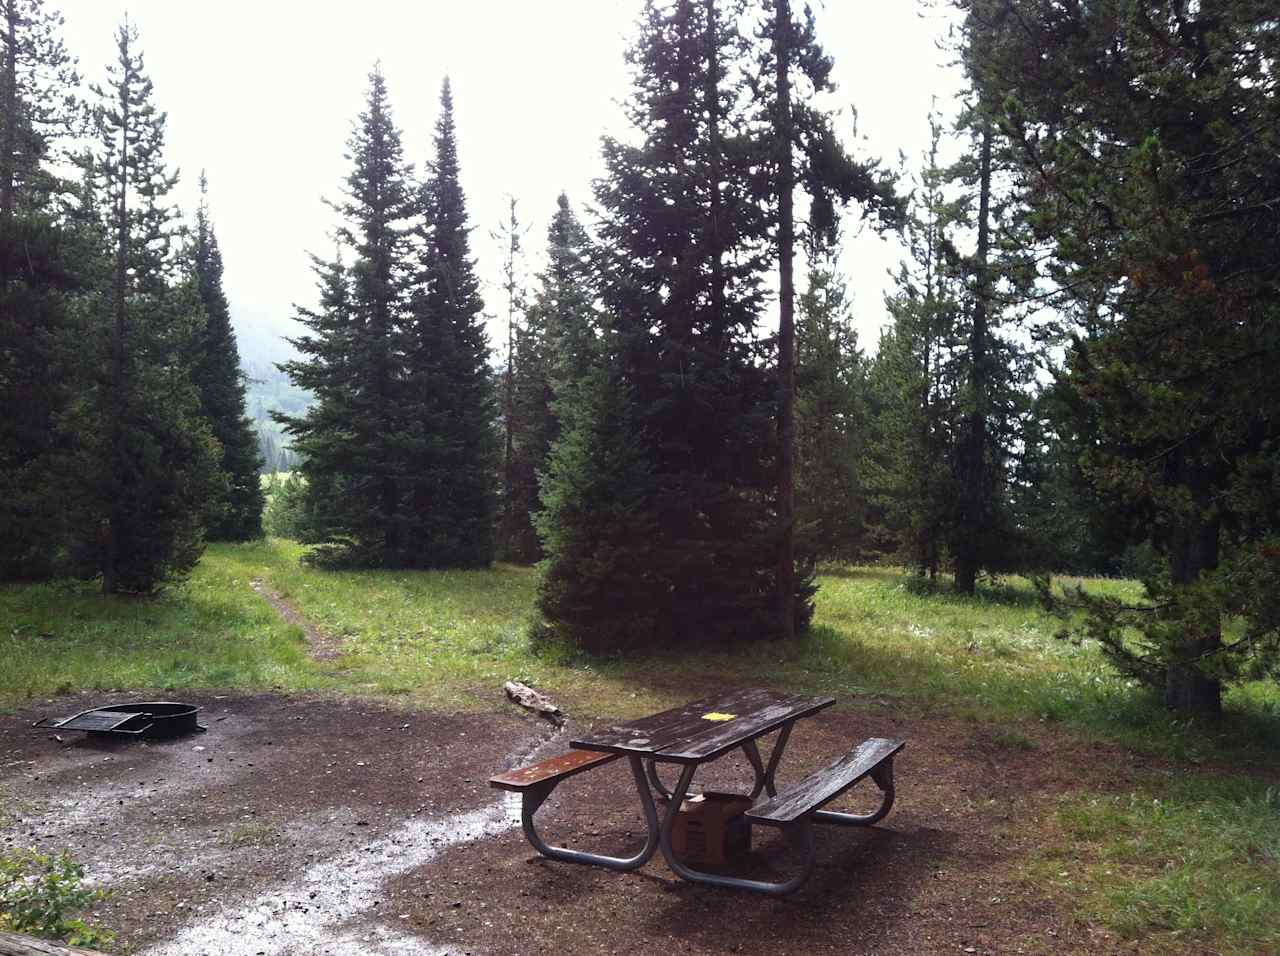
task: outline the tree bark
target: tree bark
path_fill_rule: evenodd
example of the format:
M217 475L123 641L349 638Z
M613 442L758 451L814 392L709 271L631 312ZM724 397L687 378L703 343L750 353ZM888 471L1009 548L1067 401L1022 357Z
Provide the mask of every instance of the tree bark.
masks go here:
M792 154L792 122L790 96L791 15L789 0L775 0L775 19L773 35L776 75L775 141L777 145L779 214L778 239L780 285L779 298L778 368L779 382L778 400L779 468L778 510L781 529L777 574L777 596L780 631L784 639L795 636L794 515L794 224L793 197L795 177Z
M16 157L14 157L18 124L17 61L17 16L16 0L3 0L4 4L6 47L4 66L3 111L3 129L0 133L0 148L3 152L0 169L0 228L7 229L12 219L15 202Z
M1221 628L1215 625L1206 633L1190 634L1176 645L1166 671L1165 703L1169 709L1182 713L1218 715L1222 712L1221 683L1202 672L1195 662L1222 647ZM1190 520L1172 534L1170 552L1171 575L1176 585L1187 586L1194 584L1203 572L1215 569L1218 561L1220 527L1217 519L1196 521Z

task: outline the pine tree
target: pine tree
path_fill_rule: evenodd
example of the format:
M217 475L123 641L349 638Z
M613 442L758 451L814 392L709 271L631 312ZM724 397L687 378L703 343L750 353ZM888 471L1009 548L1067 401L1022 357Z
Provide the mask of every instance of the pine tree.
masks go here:
M893 177L878 170L878 162L854 162L837 138L829 114L815 104L815 98L834 90L831 75L833 63L817 41L813 13L807 6L803 23L794 20L789 0L768 0L762 5L765 21L758 32L764 46L757 52L760 73L749 84L760 110L762 157L757 195L771 207L779 270L778 397L778 512L780 528L778 555L778 613L783 635L793 635L796 555L794 545L795 386L794 293L793 271L795 236L794 191L801 184L811 200L810 227L816 238L834 239L839 206L856 200L866 215L873 215L878 227L896 227L903 211L902 200L893 193ZM809 556L802 556L801 564L809 564Z
M1012 570L1018 550L1009 502L1010 471L1027 409L1030 368L1022 349L1008 332L1017 314L1011 307L1024 294L1026 257L1011 204L992 198L993 136L983 113L968 114L975 150L950 169L940 169L936 161L941 132L936 122L916 212L908 226L911 260L897 275L898 292L887 303L894 324L877 359L880 414L877 445L882 466L881 500L890 526L896 530L900 548L919 569L934 578L945 562L954 566L957 591L972 593L979 570ZM966 256L957 247L957 234L977 234L975 253Z
M541 509L540 479L547 473L552 448L561 434L561 411L572 407L574 391L584 382L595 358L595 297L587 234L572 211L567 195L561 193L547 236L547 267L539 276L539 286L527 314L525 326L516 339L516 359L512 403L514 434L510 489L514 525L509 546L510 560L533 562L544 555L536 531L536 515Z
M80 344L73 300L89 280L85 266L92 257L91 240L62 208L73 201L74 185L53 174L50 160L58 159L79 114L78 75L60 40L61 17L48 11L39 0L0 0L0 408L0 557L0 578L44 578L56 573L66 542L66 474L60 466L71 441L57 423L75 397L73 369Z
M1145 581L1148 599L1138 610L1094 600L1089 630L1124 672L1163 692L1168 707L1185 712L1217 713L1224 682L1276 670L1280 655L1280 630L1275 615L1279 456L1275 440L1280 395L1274 370L1280 350L1275 288L1280 271L1275 212L1280 176L1275 130L1280 127L1274 68L1280 50L1273 5L1246 0L1203 3L1114 1L1094 4L1048 4L1040 0L968 1L962 5L984 42L970 45L989 68L978 72L1003 134L1015 144L1016 172L1032 223L1048 247L1045 275L1056 292L1055 305L1075 326L1064 379L1078 400L1078 431L1091 438L1079 462L1095 497L1132 515L1134 531L1148 536L1164 567ZM1224 643L1223 621L1236 617L1245 637ZM1005 87L1008 76L1020 77L1016 97Z
M873 407L869 480L880 548L935 580L945 560L958 496L952 465L960 415L960 373L954 360L962 309L962 293L955 270L959 257L951 238L961 210L943 194L948 174L937 163L942 127L931 119L931 149L904 229L910 259L902 264L895 278L897 291L885 300L892 324L882 333L870 376Z
M228 304L222 285L223 263L206 202L206 178L201 174L201 201L197 210L195 234L188 267L199 294L205 316L205 326L198 338L191 374L200 394L202 411L222 449L220 467L227 479L226 492L215 497L205 517L208 539L245 541L262 536L262 516L265 500L258 475L262 464L253 427L245 411L245 387Z
M762 637L779 633L776 592L777 550L774 390L755 331L762 303L769 223L752 193L756 154L745 133L742 88L726 76L733 26L720 19L714 3L651 1L645 7L630 58L636 80L630 113L638 145L605 139L606 175L598 184L604 313L600 363L583 381L561 417L565 430L554 449L540 526L549 558L538 599L548 631L595 650L659 643L680 644ZM807 623L813 586L803 573L796 583L796 625Z
M536 551L536 541L532 541L532 529L528 517L533 499L529 497L527 485L517 488L521 481L517 476L516 444L519 425L516 420L515 399L517 367L517 339L523 335L517 316L525 312L525 290L523 284L522 237L528 229L519 222L516 198L508 196L509 216L491 236L506 248L502 266L504 291L507 299L506 358L502 384L502 412L504 445L502 468L502 506L497 549L502 559L510 561L528 561L530 550Z
M109 67L106 87L93 87L99 101L93 117L99 152L90 159L89 175L96 194L106 203L103 213L115 266L108 295L99 297L97 313L105 327L104 373L95 389L94 420L81 425L90 489L80 524L82 551L101 572L104 593L148 593L191 570L203 550L202 516L218 485L217 444L200 413L199 398L186 361L204 318L194 283L175 283L175 260L170 251L178 213L165 203L177 177L166 169L163 157L165 114L156 111L134 28L126 21L116 33L117 61Z
M469 247L469 228L460 173L452 93L448 78L444 79L434 140L435 155L420 197L425 216L420 269L414 294L405 386L408 394L410 465L408 470L406 559L413 567L486 566L494 558L498 448L494 425L497 412L478 280Z
M813 553L819 560L858 560L867 554L866 528L867 510L862 464L865 457L869 422L867 367L851 319L851 305L846 285L837 270L838 246L811 249L808 289L799 297L799 319L796 330L796 518L803 551Z
M336 235L340 249L351 252L351 266L314 260L320 281L321 303L319 311L300 310L299 320L313 332L293 343L305 358L280 365L297 386L312 391L316 401L304 416L275 415L293 438L308 488L310 542L319 545L309 559L332 565L399 566L411 560L417 544L408 529L412 523L404 488L411 424L406 412L404 353L407 344L410 271L410 231L416 221L417 207L381 70L376 66L370 76L366 107L357 120L348 148L353 167L345 181L344 200L331 204L342 220Z

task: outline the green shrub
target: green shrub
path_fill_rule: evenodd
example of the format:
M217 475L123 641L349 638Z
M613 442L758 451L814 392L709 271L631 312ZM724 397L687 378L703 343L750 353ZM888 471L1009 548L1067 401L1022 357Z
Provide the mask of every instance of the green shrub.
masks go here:
M272 536L300 540L304 538L306 483L297 471L284 473L275 473L264 477L264 489L267 501L263 521L265 531Z
M74 915L106 897L108 891L83 887L83 867L74 861L66 851L54 857L33 850L13 849L0 854L0 929L65 941L73 945L108 945L114 934L90 926Z

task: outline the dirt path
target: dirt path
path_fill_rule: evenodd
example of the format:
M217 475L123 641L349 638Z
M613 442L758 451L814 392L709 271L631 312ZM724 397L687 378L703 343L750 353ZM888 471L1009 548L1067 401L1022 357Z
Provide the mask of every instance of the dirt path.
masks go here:
M779 901L682 883L657 859L635 874L621 874L538 859L519 832L515 806L484 785L493 770L560 747L543 722L513 714L444 714L400 711L364 702L269 696L199 698L208 734L165 743L58 742L28 727L42 713L70 713L90 703L82 695L0 720L1 844L70 851L115 892L93 918L120 933L119 952L159 956L342 956L346 954L689 953L805 954L1100 953L1145 951L1072 921L1066 907L1025 878L1045 821L1060 794L1100 785L1098 767L1119 787L1133 759L1121 752L1040 733L1011 747L997 730L960 722L894 719L837 708L798 727L780 776L792 780L857 738L899 734L910 741L898 764L899 798L893 814L873 830L824 829L815 876L799 893ZM639 845L642 829L626 767L616 764L565 784L539 815L550 840L612 852ZM759 830L749 869L760 874L786 871L784 847ZM704 785L737 786L748 781L747 763L732 756L713 765Z
M293 605L279 593L267 586L263 580L255 578L250 581L250 587L272 606L285 621L302 629L309 645L312 658L318 661L334 661L342 655L341 641L313 624Z

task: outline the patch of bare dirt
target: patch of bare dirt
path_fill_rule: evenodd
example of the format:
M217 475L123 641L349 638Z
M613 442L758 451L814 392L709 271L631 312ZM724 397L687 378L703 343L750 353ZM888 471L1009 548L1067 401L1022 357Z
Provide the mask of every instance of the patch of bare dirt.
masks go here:
M405 712L366 702L262 696L192 697L209 732L166 742L115 741L66 733L64 743L29 728L35 717L71 713L91 705L84 696L54 702L12 717L0 717L0 846L29 846L51 852L67 849L86 866L88 878L113 888L113 895L92 918L119 933L119 950L132 953L179 937L188 927L222 927L219 932L196 933L185 953L223 956L237 951L224 940L239 940L247 953L381 953L375 946L343 947L351 923L368 922L382 901L382 879L433 857L440 847L516 824L508 807L495 801L485 782L493 770L524 759L547 738L546 726L520 716ZM292 937L295 914L323 932Z
M268 602L285 621L302 629L310 648L311 657L318 661L334 661L342 655L342 644L339 639L311 623L297 608L278 592L272 589L262 579L254 578L249 582L251 588Z
M903 736L909 744L897 760L898 803L875 829L821 828L815 876L797 894L780 900L682 882L657 857L639 872L623 874L538 858L518 829L518 802L485 786L492 772L564 748L543 722L510 713L473 715L402 711L367 702L269 696L200 696L207 733L162 743L58 742L28 727L37 716L67 714L101 701L81 695L0 719L0 789L9 818L0 813L0 844L71 850L93 877L116 890L93 918L120 933L120 951L159 956L317 956L321 954L710 953L782 954L1101 953L1146 951L1071 920L1065 905L1024 877L1046 818L1063 792L1125 786L1138 761L1124 751L1061 737L1042 727L1002 728L938 719L900 719L838 707L796 725L779 780L795 779L868 736ZM616 853L639 847L644 830L628 769L621 761L564 783L538 816L552 842ZM753 855L734 872L782 875L792 860L773 832L757 827ZM698 782L719 788L745 787L751 772L739 753L709 766Z

